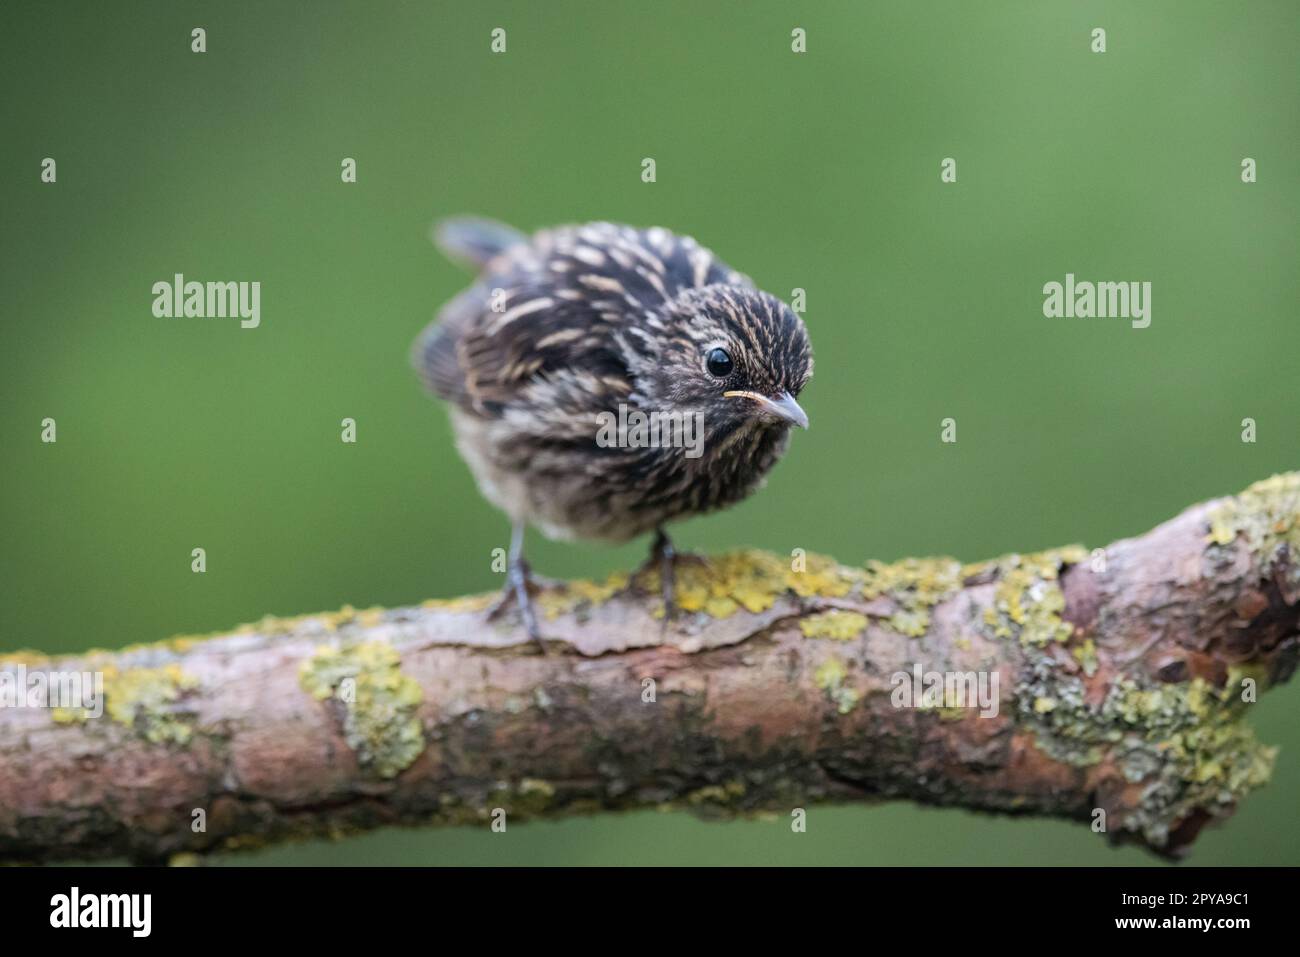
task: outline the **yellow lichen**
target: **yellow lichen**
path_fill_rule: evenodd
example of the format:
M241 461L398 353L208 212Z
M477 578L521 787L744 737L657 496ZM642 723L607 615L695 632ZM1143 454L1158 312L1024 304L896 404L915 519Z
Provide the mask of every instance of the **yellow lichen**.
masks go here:
M299 679L303 689L319 700L334 699L344 706L343 735L363 766L386 778L392 778L413 763L425 747L423 728L417 714L423 695L419 684L400 670L400 656L390 644L381 640L336 646L322 646L300 666Z
M745 795L747 788L743 781L734 779L729 781L724 785L710 785L696 789L686 795L687 803L694 806L709 804L728 804Z
M187 634L177 635L160 641L144 643L136 643L126 646L118 651L118 655L144 651L151 651L164 650L179 654L187 652L193 649L198 645L213 638L226 634L226 632L213 632L205 634Z
M860 571L843 566L828 557L812 553L803 554L801 561L792 562L785 574L786 586L799 597L844 597L864 578Z
M1096 673L1099 663L1095 644L1093 638L1089 638L1071 650L1072 656L1078 661L1086 676L1091 677Z
M839 686L847 673L843 663L836 657L832 656L825 660L814 672L814 682L818 688L825 690Z
M1044 649L1031 645L1026 652L1035 662L1017 685L1017 706L1024 723L1034 730L1036 746L1054 758L1077 766L1093 766L1107 757L1125 780L1142 786L1140 803L1126 812L1121 828L1142 833L1154 845L1164 844L1173 828L1199 811L1216 816L1231 810L1244 794L1268 780L1277 750L1260 745L1244 718L1247 708L1233 685L1218 690L1200 678L1181 684L1144 685L1124 676L1115 680L1100 703L1089 700L1082 680L1054 666L1053 660Z
M1271 669L1267 663L1258 661L1229 665L1228 676L1224 686L1224 694L1237 694L1244 700L1254 700L1246 695L1248 681L1253 696L1271 686Z
M1082 561L1088 554L1080 545L1025 555L1013 554L994 561L999 579L992 606L985 610L984 619L995 637L1016 637L1024 645L1043 646L1051 642L1066 642L1071 636L1074 628L1060 617L1065 607L1065 599L1058 583L1059 572L1064 566Z
M867 564L863 594L868 600L886 596L898 608L887 623L895 632L912 637L919 637L925 634L930 625L930 611L934 606L957 592L962 585L962 564L953 559L946 557L906 559L890 564L873 561Z
M831 656L818 666L813 675L815 685L826 693L828 698L836 705L839 714L848 714L856 705L860 696L855 690L846 686L844 682L847 676L847 671L843 663L836 656Z
M859 613L840 610L830 610L804 618L800 622L800 629L807 638L823 638L841 641L849 641L861 635L868 623L867 617Z
M374 627L382 623L387 615L386 609L379 607L372 607L359 612L356 616L356 621L359 626L367 628Z
M31 649L18 649L6 653L0 659L0 669L15 668L20 665L29 668L38 668L47 666L51 660L48 656Z
M862 578L861 573L840 565L828 558L814 554L803 554L789 562L773 554L755 550L747 550L706 558L691 558L679 561L675 569L675 598L678 608L687 612L701 612L715 618L727 618L742 608L754 614L770 609L781 596L792 593L800 597L841 597L848 594ZM658 570L647 570L643 587L656 592L659 587Z
M702 610L708 615L715 618L725 618L730 616L738 610L739 606L736 601L729 597L708 597L705 602Z
M1228 546L1242 535L1251 553L1257 556L1264 574L1272 573L1285 549L1288 557L1287 579L1291 588L1300 588L1300 501L1300 471L1275 475L1252 485L1239 495L1223 500L1209 514L1206 541L1216 547Z
M727 618L742 609L756 614L771 608L782 595L791 594L801 597L844 597L865 579L861 571L843 566L824 556L806 553L789 562L769 552L746 550L710 557L682 556L674 568L675 603L680 611L705 614L714 618ZM627 573L614 573L602 581L576 580L542 590L534 602L548 621L602 604L634 584L640 590L656 596L661 589L659 568L651 566L632 578ZM427 601L421 606L433 610L476 611L486 609L495 599L491 594L459 599ZM661 606L653 612L658 618L664 614Z
M452 612L474 613L484 611L491 607L498 598L500 593L485 593L444 599L430 599L423 602L420 606L425 609Z
M536 602L545 617L552 620L563 614L571 613L584 606L599 605L626 588L629 580L627 575L622 573L610 574L603 582L594 582L586 580L576 580L568 582L558 588L545 590L538 597Z
M85 724L92 716L89 709L78 707L53 707L51 711L51 719L58 724Z
M134 668L120 669L113 664L102 667L105 712L112 721L135 730L151 743L182 745L188 743L193 734L192 717L184 713L182 705L185 694L198 687L197 679L185 673L177 663L155 668Z

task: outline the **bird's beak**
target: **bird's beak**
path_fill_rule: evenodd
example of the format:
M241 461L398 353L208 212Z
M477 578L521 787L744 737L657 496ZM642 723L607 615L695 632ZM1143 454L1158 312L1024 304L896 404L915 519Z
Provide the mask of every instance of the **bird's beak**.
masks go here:
M809 429L809 420L806 413L789 393L783 392L774 397L768 397L752 391L736 390L723 392L724 397L736 397L748 399L756 403L763 412L804 429Z

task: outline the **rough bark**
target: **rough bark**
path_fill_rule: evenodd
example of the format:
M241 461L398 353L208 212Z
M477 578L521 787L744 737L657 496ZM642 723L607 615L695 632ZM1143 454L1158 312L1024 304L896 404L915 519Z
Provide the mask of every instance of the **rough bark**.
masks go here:
M34 653L0 656L0 679L14 688L44 672L93 672L104 677L103 715L70 708L0 707L0 860L122 858L147 861L392 824L490 823L497 808L510 819L667 805L720 814L793 811L812 802L896 798L996 812L1045 814L1104 827L1108 839L1137 841L1162 854L1180 853L1205 823L1227 816L1244 793L1267 779L1273 756L1244 723L1253 693L1290 678L1300 646L1300 472L1260 482L1240 495L1197 505L1148 533L1092 552L1076 547L967 565L945 558L848 567L814 556L744 553L679 564L678 594L684 610L665 627L653 571L637 579L548 585L540 597L548 653L528 642L515 620L487 621L484 597L263 621L228 633L53 660ZM917 663L923 672L963 672L999 682L995 717L953 700L903 701Z

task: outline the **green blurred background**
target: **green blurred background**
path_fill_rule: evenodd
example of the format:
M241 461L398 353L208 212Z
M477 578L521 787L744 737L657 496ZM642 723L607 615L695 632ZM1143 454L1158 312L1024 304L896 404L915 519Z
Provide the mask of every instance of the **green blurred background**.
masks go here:
M0 11L2 241L0 647L65 652L220 629L266 615L407 602L499 587L489 555L508 535L453 451L443 410L423 394L406 362L410 339L470 277L439 257L426 238L436 217L474 211L529 228L600 218L689 232L776 295L805 287L818 372L803 398L812 419L762 493L731 511L678 526L678 543L693 550L806 547L852 561L944 552L968 560L1079 541L1094 546L1145 530L1191 503L1300 465L1297 405L1300 3L1141 3L329 3L201 4L170 1L126 4L6 3ZM655 812L488 829L404 831L223 858L236 863L1152 863L1139 850L1112 850L1085 827L887 804L814 810L804 836L781 820L716 824ZM1283 745L1274 781L1194 847L1195 864L1300 863L1298 681L1259 703L1253 721L1264 741ZM178 272L199 280L261 280L262 327L243 331L234 320L154 319L151 285ZM1069 271L1082 279L1152 281L1153 324L1043 318L1041 287ZM568 546L530 539L531 560L544 575L593 576L638 563L645 547ZM940 159L957 158L958 183L940 184ZM958 444L939 443L943 417L958 419ZM339 442L342 417L358 420L357 445ZM508 53L489 53L489 31L508 30ZM58 160L57 185L38 181L43 157ZM39 443L43 417L58 420L57 445ZM1242 157L1259 161L1259 183L1240 182ZM340 183L341 158L357 159L358 183ZM207 28L208 53L189 52L194 26ZM1094 26L1108 30L1108 53L1089 52ZM193 547L207 548L207 574L189 571ZM808 53L789 51L793 27L807 29ZM640 182L644 156L657 159L658 183ZM1246 416L1258 421L1258 443L1239 441Z

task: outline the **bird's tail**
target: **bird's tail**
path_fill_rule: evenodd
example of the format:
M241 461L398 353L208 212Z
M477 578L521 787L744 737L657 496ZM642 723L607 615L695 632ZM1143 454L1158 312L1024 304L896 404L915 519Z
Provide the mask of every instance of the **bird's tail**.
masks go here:
M480 268L497 256L515 245L526 242L528 237L517 230L499 222L479 217L465 216L446 219L436 224L433 233L434 242L449 258Z

